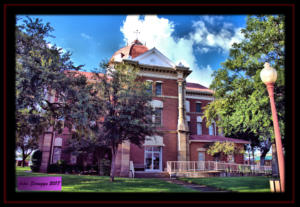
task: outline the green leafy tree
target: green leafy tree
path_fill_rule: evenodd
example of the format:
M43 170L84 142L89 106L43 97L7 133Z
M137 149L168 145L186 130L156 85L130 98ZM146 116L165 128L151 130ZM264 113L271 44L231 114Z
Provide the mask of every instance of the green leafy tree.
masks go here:
M104 65L108 72L102 76L96 73L97 80L94 85L96 91L98 91L99 103L101 103L101 111L99 111L99 133L97 133L97 138L101 143L110 148L112 160L111 163L111 174L110 172L111 181L114 181L116 167L115 163L119 145L126 141L128 141L140 147L146 136L151 136L156 133L156 129L152 122L152 116L154 115L154 111L151 106L150 103L152 96L147 90L148 86L147 83L140 81L138 74L138 68L123 63L115 65L113 69L109 65Z
M50 34L53 30L49 23L44 24L41 19L33 19L29 17L22 20L18 18L19 24L16 25L15 33L16 41L16 80L15 84L16 94L16 108L15 112L16 122L16 147L21 149L24 161L33 149L37 148L38 139L44 130L51 126L60 131L61 131L63 122L58 120L64 117L68 107L68 98L70 101L70 95L67 90L78 82L77 78L66 76L65 71L72 70L78 70L83 66L75 67L70 59L70 52L64 53L54 45L50 47L45 38L51 36ZM55 100L49 102L49 96L56 96ZM77 95L73 94L72 98Z
M274 148L274 138L273 125L269 100L266 87L260 79L260 72L265 62L269 62L277 71L278 77L274 90L279 121L282 138L284 139L285 94L284 85L284 53L285 35L284 16L278 15L269 15L265 16L248 16L246 28L241 31L245 38L239 43L234 43L230 51L229 58L222 64L222 68L217 71L213 74L214 79L210 87L215 91L216 100L209 105L206 110L204 115L208 121L208 126L212 120L215 120L226 136L233 136L237 135L238 138L250 139L252 145L258 147L261 152L261 164L264 165L264 157L269 150L272 143Z
M216 142L209 146L207 153L213 156L217 154L222 155L229 156L227 155L243 154L245 151L243 147L239 147L237 146L232 142Z

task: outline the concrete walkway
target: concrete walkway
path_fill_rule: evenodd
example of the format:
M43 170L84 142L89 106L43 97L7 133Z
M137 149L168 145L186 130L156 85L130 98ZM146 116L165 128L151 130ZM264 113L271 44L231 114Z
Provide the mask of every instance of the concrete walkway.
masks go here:
M175 179L165 178L160 178L160 179L165 181L171 183L183 186L184 187L193 189L201 192L218 193L222 192L222 193L226 192L230 192L231 191L220 190L216 188L212 187L210 187L203 185L194 184L179 180Z

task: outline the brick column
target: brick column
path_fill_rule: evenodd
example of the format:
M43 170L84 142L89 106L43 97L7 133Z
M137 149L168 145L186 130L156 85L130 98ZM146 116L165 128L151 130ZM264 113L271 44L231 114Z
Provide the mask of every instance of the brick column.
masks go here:
M44 135L42 145L42 149L41 147L42 153L42 159L41 163L40 172L47 172L47 169L49 164L51 153L52 141L53 137L53 133L51 132L46 132Z

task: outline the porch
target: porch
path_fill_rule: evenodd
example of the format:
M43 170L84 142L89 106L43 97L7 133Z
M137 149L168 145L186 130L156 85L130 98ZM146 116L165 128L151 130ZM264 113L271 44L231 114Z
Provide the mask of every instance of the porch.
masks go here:
M272 174L272 166L266 166L250 165L242 164L230 163L211 161L167 161L167 171L170 177L199 177L222 176L228 176L261 175L267 175Z

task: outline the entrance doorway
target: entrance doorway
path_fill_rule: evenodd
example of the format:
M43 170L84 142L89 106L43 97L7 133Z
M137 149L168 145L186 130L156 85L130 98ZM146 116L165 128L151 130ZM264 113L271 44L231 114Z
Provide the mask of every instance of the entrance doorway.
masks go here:
M145 162L144 160L145 166L145 171L162 171L162 147L158 146L146 146L145 149Z
M205 152L198 152L198 170L204 170L205 168Z

